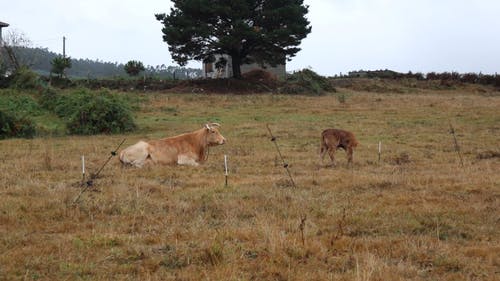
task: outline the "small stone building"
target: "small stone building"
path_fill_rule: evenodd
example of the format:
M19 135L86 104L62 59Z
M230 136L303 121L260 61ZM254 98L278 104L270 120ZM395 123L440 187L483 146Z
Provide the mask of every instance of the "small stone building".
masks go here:
M4 44L3 43L2 30L2 28L7 27L10 25L6 23L0 21L0 45Z
M228 78L233 76L232 69L232 61L230 55L215 55L215 61L210 63L203 63L202 70L203 68L203 78ZM241 73L242 75L253 70L263 70L270 73L274 77L281 80L285 79L286 73L286 64L277 65L274 67L269 65L265 65L263 67L256 63L246 64L241 65ZM223 67L217 68L216 65L220 59L227 61Z

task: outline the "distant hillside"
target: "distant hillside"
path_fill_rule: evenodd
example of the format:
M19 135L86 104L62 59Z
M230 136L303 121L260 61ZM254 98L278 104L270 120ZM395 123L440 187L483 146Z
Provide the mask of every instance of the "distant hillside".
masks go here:
M71 59L72 67L67 70L67 75L73 78L97 78L124 77L128 76L124 70L124 64L114 62L106 62L98 60L82 59ZM40 48L15 47L14 51L20 64L28 66L33 70L43 75L50 75L51 61L60 54L52 52L47 49ZM188 68L173 66L158 65L156 66L146 66L145 76L159 78L170 79L174 78L179 79L187 79L200 77L202 73L201 69Z

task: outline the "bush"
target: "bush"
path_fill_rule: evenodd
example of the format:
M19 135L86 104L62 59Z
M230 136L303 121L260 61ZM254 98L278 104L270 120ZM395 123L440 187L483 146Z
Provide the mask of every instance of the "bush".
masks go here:
M111 94L107 92L94 93L81 90L69 95L61 96L55 99L54 112L59 116L67 120L67 128L71 134L78 134L87 135L103 133L121 133L134 130L136 126L134 122L129 104L123 99L116 95Z
M12 76L13 76L10 83L10 87L12 87L18 89L39 89L41 88L43 84L40 78L37 74L26 67L22 67L16 71Z
M335 88L331 86L327 78L319 75L313 71L309 69L305 69L295 72L288 77L284 86L279 91L285 94L294 94L317 95L322 95L327 92L331 91L335 92Z
M39 105L37 101L30 95L22 94L18 91L14 90L7 90L2 92L0 96L0 110L10 114L25 116L30 115L30 116L42 114L42 110Z
M58 100L60 96L53 88L47 87L41 91L39 99L39 103L41 107L49 111L50 111L54 112L57 105Z
M467 83L477 83L479 80L478 75L475 73L466 73L462 75L461 80L462 82Z
M494 81L494 86L498 88L500 88L500 76L496 75L495 74Z
M0 111L0 139L11 138L11 137L30 138L34 137L36 133L36 128L34 124L31 119L25 118L19 118L11 114Z

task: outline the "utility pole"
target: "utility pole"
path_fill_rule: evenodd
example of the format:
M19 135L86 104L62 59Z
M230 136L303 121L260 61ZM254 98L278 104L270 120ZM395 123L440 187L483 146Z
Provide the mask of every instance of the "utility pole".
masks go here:
M63 36L63 58L67 57L64 55L66 54L65 49L65 44L66 38L67 37Z

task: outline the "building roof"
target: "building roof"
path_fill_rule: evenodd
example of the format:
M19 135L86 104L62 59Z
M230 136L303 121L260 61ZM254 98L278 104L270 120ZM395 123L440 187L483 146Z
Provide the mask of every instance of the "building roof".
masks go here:
M0 21L0 28L3 27L8 27L9 25L10 24L6 23Z

